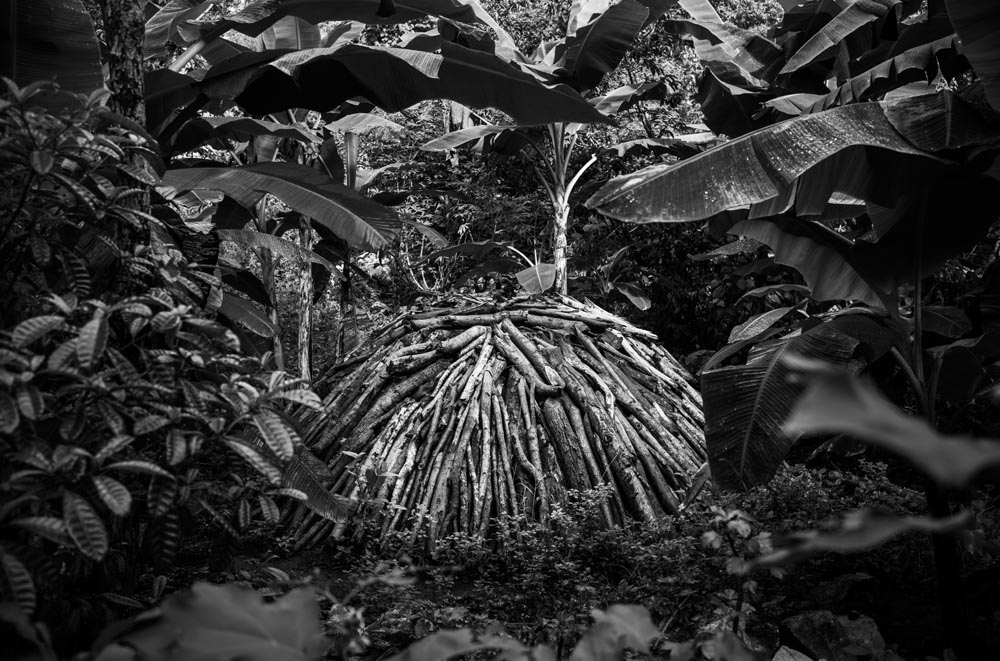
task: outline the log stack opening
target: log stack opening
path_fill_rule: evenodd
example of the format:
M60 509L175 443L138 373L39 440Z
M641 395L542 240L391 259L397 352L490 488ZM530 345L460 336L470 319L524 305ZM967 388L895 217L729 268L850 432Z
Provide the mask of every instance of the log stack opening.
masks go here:
M658 342L656 336L588 302L582 303L568 297L525 298L403 313L345 361L329 370L315 385L324 395L323 410L308 419L303 441L328 466L327 487L332 494L363 503L353 520L331 521L297 507L284 519L298 550L347 533L362 524L388 538L391 532L432 548L442 538L453 533L505 538L530 521L547 525L552 508L566 497L567 490L604 487L607 495L600 508L604 525L611 527L632 519L649 522L676 511L705 459L701 398L688 373Z

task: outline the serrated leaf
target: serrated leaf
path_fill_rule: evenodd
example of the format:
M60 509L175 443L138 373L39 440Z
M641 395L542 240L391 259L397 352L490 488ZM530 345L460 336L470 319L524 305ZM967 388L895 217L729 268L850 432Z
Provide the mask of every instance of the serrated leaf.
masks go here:
M23 517L11 522L12 525L22 528L37 536L44 538L66 547L73 547L74 543L68 532L65 522L61 518L46 516Z
M257 450L238 440L226 438L223 442L266 478L271 484L280 484L282 477L282 471Z
M81 553L94 560L101 560L108 549L108 536L102 520L93 508L84 498L73 492L66 490L63 495L63 517L69 534Z
M128 488L113 478L103 475L94 475L92 479L95 489L102 500L112 513L118 516L124 516L130 511L132 502L132 496Z
M25 347L35 341L43 337L52 331L65 325L65 318L58 315L44 315L31 318L24 321L17 325L12 332L11 337L15 346L20 347Z
M23 612L29 615L33 614L37 600L35 587L30 572L18 558L0 548L0 567L2 571L0 583L0 600L17 603Z
M288 461L292 459L296 447L302 445L301 440L296 432L292 429L278 416L268 411L263 411L253 415L253 420L266 444L281 460Z
M76 346L77 357L83 369L89 370L96 366L102 356L107 345L108 335L108 326L107 321L103 313L99 313L81 328L79 334L79 341Z

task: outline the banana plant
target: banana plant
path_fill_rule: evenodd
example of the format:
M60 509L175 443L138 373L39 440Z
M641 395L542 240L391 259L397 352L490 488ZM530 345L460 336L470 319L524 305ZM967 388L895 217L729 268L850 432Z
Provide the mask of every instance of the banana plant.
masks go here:
M616 114L640 101L665 95L666 86L660 81L621 87L601 96L590 95L618 65L629 50L638 35L676 2L648 0L622 0L616 4L601 0L576 0L572 6L566 34L560 39L541 44L531 58L516 50L510 55L520 68L548 84L566 85L589 99L600 121L608 122ZM567 116L545 124L544 131L550 149L545 149L528 124L486 124L453 131L423 145L422 149L429 151L444 151L475 144L509 152L527 151L533 156L535 171L549 198L553 213L552 264L545 264L542 270L532 267L519 273L519 278L529 291L538 292L553 288L564 296L567 292L568 233L571 215L570 197L581 179L598 158L596 153L573 170L572 160L584 123ZM530 278L532 272L542 277Z

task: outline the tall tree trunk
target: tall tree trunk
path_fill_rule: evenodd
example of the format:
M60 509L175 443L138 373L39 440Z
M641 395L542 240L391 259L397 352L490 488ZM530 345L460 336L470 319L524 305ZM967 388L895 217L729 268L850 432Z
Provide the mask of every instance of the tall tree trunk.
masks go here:
M567 263L568 243L567 239L570 209L567 192L561 188L557 188L553 199L554 211L554 235L553 239L555 272L554 287L556 292L562 295L567 295Z
M112 110L145 126L143 50L145 23L143 8L144 3L137 0L99 0L107 50L108 74L107 85L111 92L109 105Z
M305 260L302 264L299 285L299 306L298 349L300 377L308 381L312 381L311 349L312 327L313 281L311 267L311 263ZM299 236L301 247L306 250L311 250L313 245L312 232L307 220L303 216L299 230Z

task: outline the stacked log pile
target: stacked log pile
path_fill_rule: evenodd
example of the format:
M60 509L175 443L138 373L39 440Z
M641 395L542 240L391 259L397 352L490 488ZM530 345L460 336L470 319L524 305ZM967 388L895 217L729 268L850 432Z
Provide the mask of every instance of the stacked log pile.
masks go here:
M303 440L329 466L328 489L336 495L375 504L361 509L383 535L401 531L429 544L454 532L506 536L518 522L537 521L546 526L553 505L563 499L567 490L607 486L608 496L600 508L604 524L610 527L631 518L649 522L677 510L687 488L705 460L701 399L685 369L658 344L655 336L593 305L566 299L528 299L401 314L361 351L323 376L317 387L326 393L322 412L310 420ZM286 525L301 549L346 532L353 522L326 520L299 507L286 515Z

